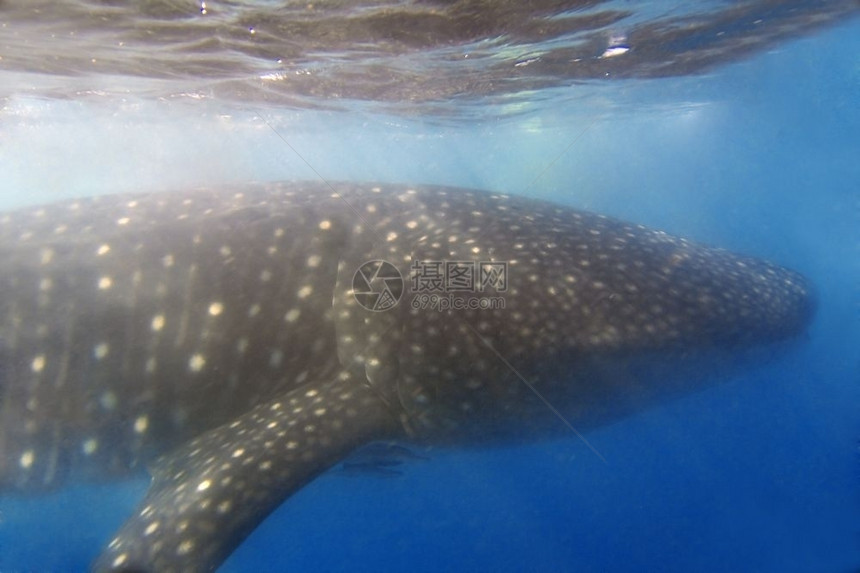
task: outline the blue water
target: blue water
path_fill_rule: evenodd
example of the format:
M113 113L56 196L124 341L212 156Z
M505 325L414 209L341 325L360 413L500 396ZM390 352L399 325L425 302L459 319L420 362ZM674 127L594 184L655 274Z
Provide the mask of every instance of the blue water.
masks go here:
M357 113L288 112L242 106L225 112L210 101L190 115L189 108L153 103L131 105L124 116L65 102L31 102L30 120L5 128L19 142L0 156L5 206L55 199L58 180L65 195L107 192L132 186L165 187L193 182L316 177L304 161L328 179L416 181L480 187L544 198L610 214L775 261L805 273L817 286L820 310L806 340L771 363L738 375L719 386L587 434L607 462L602 462L575 438L512 448L433 451L430 460L409 463L398 478L324 476L289 500L246 541L225 565L223 571L781 571L849 572L860 568L860 62L860 23L856 21L701 77L603 83L556 92L539 110L509 119L446 123ZM141 482L80 487L45 498L0 500L0 571L82 571L127 515L146 486ZM302 155L300 160L269 126Z

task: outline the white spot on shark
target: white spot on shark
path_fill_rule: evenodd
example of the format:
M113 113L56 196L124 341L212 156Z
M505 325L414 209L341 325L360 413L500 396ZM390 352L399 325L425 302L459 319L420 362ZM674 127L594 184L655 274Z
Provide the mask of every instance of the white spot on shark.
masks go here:
M45 248L40 251L40 261L42 265L46 265L50 263L53 259L54 255L54 250L50 248Z
M193 551L195 545L193 540L187 539L182 541L179 545L177 549L177 555L185 555Z
M135 420L133 426L134 431L138 434L142 434L146 432L148 428L149 422L147 415L139 415Z
M189 360L188 364L189 368L192 372L200 372L205 365L206 361L205 357L199 353L194 353Z
M40 354L33 358L31 365L31 370L36 373L39 373L43 371L46 364L46 358L44 354Z
M109 351L109 346L106 342L101 342L94 347L93 351L93 355L97 360L101 360L106 357Z
M34 450L27 450L22 453L19 459L19 464L22 469L27 470L31 468L34 463L36 458Z
M105 391L100 395L99 400L100 405L106 410L110 411L116 408L118 401L115 393L111 391Z
M96 452L98 448L98 440L94 438L89 438L83 442L81 447L82 451L85 455L89 456Z
M244 353L247 349L249 345L249 342L247 338L243 337L237 341L236 348L239 353Z
M160 314L153 317L151 321L151 329L156 332L158 332L162 330L165 324L165 317Z

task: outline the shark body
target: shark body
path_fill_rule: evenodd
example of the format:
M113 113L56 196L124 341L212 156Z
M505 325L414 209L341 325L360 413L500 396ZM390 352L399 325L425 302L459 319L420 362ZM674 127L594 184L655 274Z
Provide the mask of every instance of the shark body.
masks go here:
M636 225L558 205L494 193L445 187L359 184L271 183L167 193L109 196L69 201L0 214L0 465L0 488L9 492L53 489L71 480L117 478L149 470L153 479L145 499L93 564L96 571L213 571L276 506L319 474L368 443L380 440L457 443L536 438L566 430L552 408L579 430L605 424L659 400L700 386L701 357L724 359L741 349L789 339L805 330L815 307L809 285L801 275L765 261L704 246ZM456 276L439 299L437 274L448 262ZM459 301L459 309L439 310L440 299Z

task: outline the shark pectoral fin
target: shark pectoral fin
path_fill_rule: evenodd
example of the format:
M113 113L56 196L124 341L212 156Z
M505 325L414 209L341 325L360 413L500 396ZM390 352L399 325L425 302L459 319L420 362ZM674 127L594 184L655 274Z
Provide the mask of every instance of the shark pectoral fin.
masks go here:
M228 424L207 432L158 460L153 470L153 481L145 499L92 566L95 571L213 571L264 518L294 492L358 447L371 441L390 437L398 426L378 395L346 373L334 381L307 385L257 407Z

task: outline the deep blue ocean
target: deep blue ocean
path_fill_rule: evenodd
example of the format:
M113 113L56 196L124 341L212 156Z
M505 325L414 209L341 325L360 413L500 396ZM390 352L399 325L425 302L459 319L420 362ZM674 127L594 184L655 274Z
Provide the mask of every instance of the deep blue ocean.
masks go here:
M806 338L768 363L742 372L719 385L588 433L587 438L607 460L603 462L575 437L512 447L435 449L404 465L399 476L325 474L284 503L228 560L222 571L389 571L848 572L860 570L860 19L782 43L756 55L694 76L612 80L544 90L540 104L509 115L482 115L475 109L466 118L399 115L366 109L312 110L209 100L195 105L151 98L100 107L99 101L13 97L0 114L0 203L4 208L80 195L242 180L309 179L420 182L482 188L535 197L600 212L770 260L803 272L816 286L819 310ZM41 497L0 497L0 571L83 571L146 491L144 479L130 482L80 485Z

